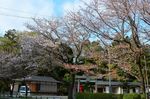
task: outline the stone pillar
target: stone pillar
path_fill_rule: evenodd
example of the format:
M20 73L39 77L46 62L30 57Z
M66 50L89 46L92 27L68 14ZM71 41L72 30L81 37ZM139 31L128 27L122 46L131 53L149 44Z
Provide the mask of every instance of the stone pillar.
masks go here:
M135 90L136 93L140 93L140 88L138 87L136 87Z
M105 87L106 92L104 93L109 93L109 86L105 86Z
M117 89L117 94L120 94L121 92L121 90L120 85Z
M131 89L133 88L129 89L129 93L133 93L133 89Z
M123 88L122 90L121 86L118 87L118 92L116 93L120 94L123 94Z

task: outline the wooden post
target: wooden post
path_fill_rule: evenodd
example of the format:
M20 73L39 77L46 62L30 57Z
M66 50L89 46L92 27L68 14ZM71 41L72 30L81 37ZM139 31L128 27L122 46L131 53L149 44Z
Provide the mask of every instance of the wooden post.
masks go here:
M97 93L97 78L95 81L95 93Z
M78 83L77 90L78 94L80 91L80 79L78 79Z

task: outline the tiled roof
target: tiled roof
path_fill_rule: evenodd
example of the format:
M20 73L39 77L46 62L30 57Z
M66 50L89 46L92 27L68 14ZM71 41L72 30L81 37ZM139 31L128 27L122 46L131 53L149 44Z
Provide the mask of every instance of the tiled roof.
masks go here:
M85 83L88 82L93 83L97 83L95 84L102 86L100 85L104 86L108 86L109 85L109 81L107 80L103 80L102 78L103 76L102 75L96 76L91 76L81 75L83 76L76 75L76 80L80 80L81 83ZM111 85L114 86L139 86L142 84L139 82L125 82L115 81L111 81Z
M60 82L51 77L43 76L29 76L24 78L18 79L14 79L17 81L24 81L22 80L28 81L30 81L33 82L31 81L36 82L56 82L56 83Z

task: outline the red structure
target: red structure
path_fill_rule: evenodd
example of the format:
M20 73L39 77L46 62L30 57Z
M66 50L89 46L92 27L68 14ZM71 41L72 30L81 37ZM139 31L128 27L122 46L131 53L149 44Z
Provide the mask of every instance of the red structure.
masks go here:
M83 86L84 85L80 84L80 89L79 87L80 92L83 92Z

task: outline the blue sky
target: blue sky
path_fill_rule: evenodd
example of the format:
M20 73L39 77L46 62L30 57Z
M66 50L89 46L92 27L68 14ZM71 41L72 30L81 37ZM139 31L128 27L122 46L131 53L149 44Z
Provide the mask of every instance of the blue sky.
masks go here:
M7 31L9 29L24 30L26 29L24 25L24 23L32 23L32 19L31 21L30 17L39 17L41 18L46 17L50 18L51 16L60 17L58 16L63 16L66 12L67 11L75 9L77 9L81 3L81 1L79 0L0 0L0 36L4 35L5 31Z

